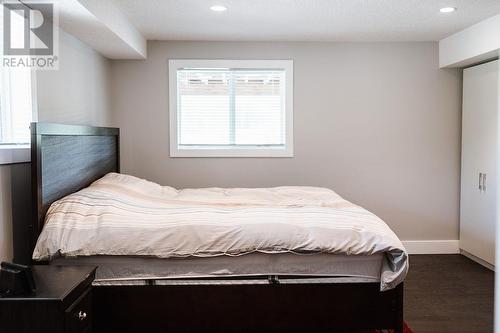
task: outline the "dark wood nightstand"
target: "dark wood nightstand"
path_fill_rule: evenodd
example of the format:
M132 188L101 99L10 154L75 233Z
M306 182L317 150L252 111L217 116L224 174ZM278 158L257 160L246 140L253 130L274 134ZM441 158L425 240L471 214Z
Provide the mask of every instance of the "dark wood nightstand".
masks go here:
M35 295L4 298L0 298L0 332L5 333L17 332L78 333L92 331L92 295L91 284L95 277L96 266L66 266L40 265L31 267L37 290Z

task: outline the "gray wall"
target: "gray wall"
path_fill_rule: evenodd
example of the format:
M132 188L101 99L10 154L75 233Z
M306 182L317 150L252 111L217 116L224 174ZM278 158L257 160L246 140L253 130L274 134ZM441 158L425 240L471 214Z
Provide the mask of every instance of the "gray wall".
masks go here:
M39 71L36 76L37 85L38 117L39 121L75 124L110 125L109 76L110 62L82 42L60 29L60 66L58 71ZM12 260L12 222L11 209L10 166L0 166L0 260Z
M0 236L0 261L11 260L13 255L12 242L12 224L11 220L12 216L11 203L11 190L10 166L0 166Z
M113 125L121 127L121 171L176 187L234 186L261 187L284 185L312 185L332 188L346 198L365 207L382 217L403 240L458 239L461 94L461 76L459 70L439 70L438 65L438 43L275 43L170 42L149 42L147 61L112 61L111 66L111 81ZM169 58L282 59L293 59L295 79L294 96L295 158L169 158L167 62Z
M110 125L110 100L109 83L110 61L68 33L60 31L60 59L58 71L37 71L38 122L56 122L68 124L91 125Z

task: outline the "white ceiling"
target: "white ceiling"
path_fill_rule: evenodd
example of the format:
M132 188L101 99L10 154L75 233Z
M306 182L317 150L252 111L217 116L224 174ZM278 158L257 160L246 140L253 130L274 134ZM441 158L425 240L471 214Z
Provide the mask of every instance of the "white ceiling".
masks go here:
M484 19L500 13L500 0L114 0L116 4L145 38L152 40L205 40L228 41L437 41ZM226 6L228 11L220 13L210 11L209 7L216 4ZM439 9L445 6L452 6L458 8L456 12L449 14L440 14Z
M146 40L116 5L113 0L52 0L55 4L57 9L59 26L65 31L76 37L90 46L95 50L104 56L113 59L145 59L147 50ZM47 0L29 0L29 3L42 3L47 2Z

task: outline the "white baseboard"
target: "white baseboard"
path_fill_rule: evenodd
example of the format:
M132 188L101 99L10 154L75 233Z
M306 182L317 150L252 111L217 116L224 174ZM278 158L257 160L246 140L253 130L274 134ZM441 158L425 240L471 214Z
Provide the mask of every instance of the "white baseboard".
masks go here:
M495 266L474 255L466 251L461 249L460 252L463 255L476 262L489 269L493 271L495 271Z
M402 241L409 254L460 254L459 244L459 240L417 240L415 241Z

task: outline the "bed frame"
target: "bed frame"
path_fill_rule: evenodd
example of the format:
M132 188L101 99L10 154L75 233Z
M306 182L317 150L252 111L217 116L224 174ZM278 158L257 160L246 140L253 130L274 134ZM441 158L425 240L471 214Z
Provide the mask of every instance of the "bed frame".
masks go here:
M254 278L167 280L149 280L145 285L93 286L94 308L94 331L99 332L315 332L364 332L374 329L392 329L397 333L403 333L403 283L390 291L380 292L380 284L359 279L354 281L341 278L321 279L284 276L271 276ZM31 164L20 164L12 168L14 252L15 262L29 263L36 240L43 226L45 214L51 203L86 186L109 172L119 172L119 129L39 123L32 123L31 128Z

